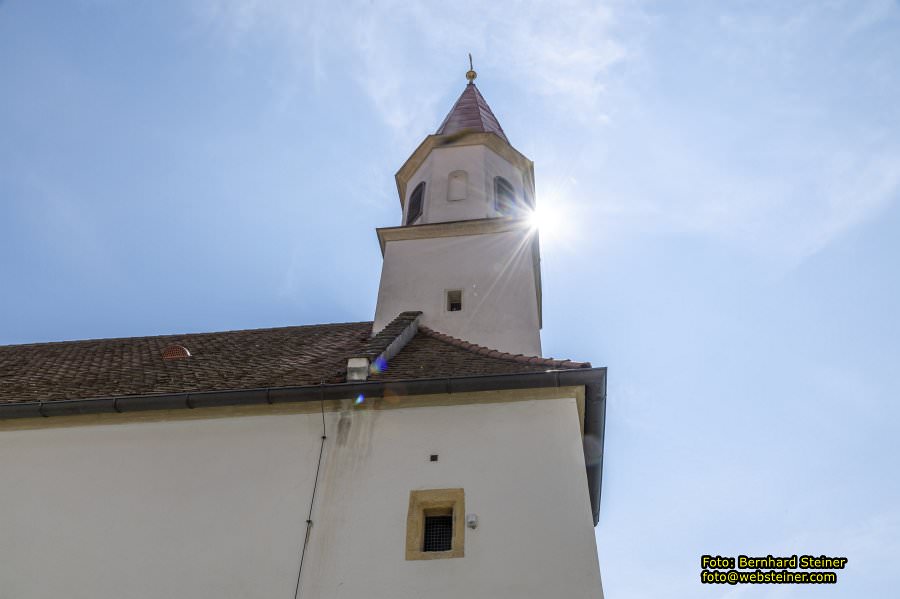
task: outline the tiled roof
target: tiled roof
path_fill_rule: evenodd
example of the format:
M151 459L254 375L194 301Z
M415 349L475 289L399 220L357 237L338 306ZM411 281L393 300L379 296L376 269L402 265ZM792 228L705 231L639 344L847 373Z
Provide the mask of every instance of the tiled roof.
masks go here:
M341 381L346 368L346 358L368 342L372 323L360 322L211 333L61 342L0 347L0 401L51 400L211 390L299 385ZM172 345L182 345L191 352L189 359L162 360L162 351Z
M485 100L474 83L469 83L464 90L436 132L437 135L451 135L464 132L491 132L496 134L505 141L509 142L502 128Z
M420 326L418 333L397 356L391 360L385 373L373 375L371 380L410 379L432 377L525 373L559 369L590 368L591 364L568 361L508 354L466 342Z
M372 322L344 323L208 333L0 346L0 403L73 399L297 386L345 382L348 357L377 357L416 320L418 313L408 312L400 315L378 335L371 336ZM509 355L484 348L420 327L418 331L388 363L386 371L372 376L371 380L387 380L519 373L586 367L590 364ZM162 359L163 350L174 345L186 347L191 355L180 359Z

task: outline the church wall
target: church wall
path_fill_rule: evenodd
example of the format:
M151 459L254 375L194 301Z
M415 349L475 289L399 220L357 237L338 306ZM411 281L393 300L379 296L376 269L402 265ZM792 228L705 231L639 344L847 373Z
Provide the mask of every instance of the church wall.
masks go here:
M286 582L297 574L298 532L303 529L315 472L310 456L318 454L322 417L299 415L206 420L182 420L0 432L2 485L0 489L0 597L35 599L62 597L69 599L292 597L293 587Z
M25 599L59 596L75 599L186 597L292 597L319 453L322 417L316 413L126 423L0 432L0 455L4 456L0 494L0 595ZM411 597L599 597L600 585L575 398L375 410L365 408L326 413L326 440L300 594L308 598ZM466 512L479 515L478 528L465 531L463 558L410 561L405 560L405 526L411 489L463 488Z
M389 241L386 245L374 330L379 331L403 310L422 310L422 324L438 331L497 350L535 356L541 355L538 309L535 288L533 259L530 247L532 237L527 230L519 229L500 233L442 238ZM449 313L446 308L446 290L461 289L463 293L463 310Z
M557 597L594 599L601 597L599 575L575 399L573 398L369 412L356 421L346 445L333 448L322 487L333 500L321 505L311 547L309 576L302 589L312 591L310 596L346 599L362 597L497 598L519 599ZM404 560L405 527L410 490L460 488L465 491L465 513L478 515L478 528L465 530L464 557L419 561ZM331 523L341 523L335 536L330 534ZM359 541L361 533L374 540L371 544ZM429 462L431 453L439 455L439 462Z

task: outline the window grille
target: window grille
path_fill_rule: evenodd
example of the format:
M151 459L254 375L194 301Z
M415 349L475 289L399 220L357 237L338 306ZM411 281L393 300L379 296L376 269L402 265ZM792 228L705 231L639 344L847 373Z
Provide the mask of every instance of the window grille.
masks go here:
M424 536L423 551L427 552L450 551L452 546L453 515L426 515L424 525Z

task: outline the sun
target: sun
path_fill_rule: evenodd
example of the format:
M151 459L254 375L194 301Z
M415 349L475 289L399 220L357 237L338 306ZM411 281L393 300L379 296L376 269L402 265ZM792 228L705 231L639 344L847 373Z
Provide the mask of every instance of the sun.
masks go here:
M542 237L553 237L560 232L561 224L558 214L554 211L544 206L539 206L528 213L527 219L532 230L540 231Z

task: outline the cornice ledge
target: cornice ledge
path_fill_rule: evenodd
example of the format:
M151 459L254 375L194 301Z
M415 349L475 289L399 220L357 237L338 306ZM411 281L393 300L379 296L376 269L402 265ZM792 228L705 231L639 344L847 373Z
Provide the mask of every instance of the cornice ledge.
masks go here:
M383 256L384 254L386 242L393 241L476 235L518 230L526 230L531 228L531 224L527 219L515 218L485 218L479 219L401 226L377 228L376 231Z

